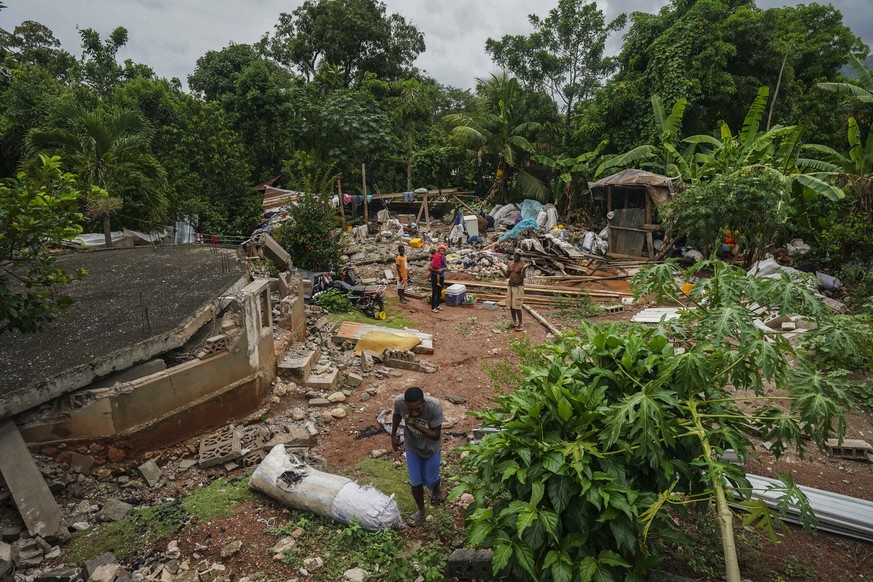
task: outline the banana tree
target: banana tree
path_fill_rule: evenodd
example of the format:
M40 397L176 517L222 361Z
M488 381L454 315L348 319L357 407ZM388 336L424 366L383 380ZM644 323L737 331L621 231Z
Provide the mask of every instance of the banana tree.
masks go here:
M555 176L552 186L552 194L556 204L564 216L569 215L573 206L577 185L597 180L601 174L598 162L602 159L602 151L608 144L608 140L602 140L594 150L574 157L563 155L553 157L546 155L535 155L531 157L532 161L553 171Z
M683 152L678 151L679 133L687 102L684 98L677 101L668 115L661 96L653 95L651 99L654 118L658 136L658 144L647 144L639 146L619 155L604 160L598 168L598 173L602 174L611 169L620 169L638 165L651 168L670 176L677 176L680 180L695 183L700 176L693 162L694 146L689 147Z
M847 136L850 148L847 156L829 147L817 144L805 144L802 149L820 154L823 159L798 159L798 165L804 168L823 173L832 177L835 182L843 186L849 186L856 194L855 207L869 217L873 219L873 137L869 131L866 142L862 139L862 132L855 118L851 116L848 121L848 127Z
M865 66L863 62L852 54L848 64L857 77L857 84L845 82L829 82L817 83L816 86L821 89L832 92L847 95L854 97L863 103L869 104L873 103L873 72Z

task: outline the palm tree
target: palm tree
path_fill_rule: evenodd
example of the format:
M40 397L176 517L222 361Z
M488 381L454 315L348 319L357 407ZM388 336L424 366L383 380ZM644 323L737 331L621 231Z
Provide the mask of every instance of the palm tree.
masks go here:
M541 123L516 119L513 109L520 97L520 87L516 79L502 75L498 76L492 75L491 80L483 84L478 112L446 115L446 121L454 126L450 135L450 139L463 145L475 153L481 165L486 157L491 159L495 166L494 180L487 196L499 203L505 203L508 199L507 186L512 179L524 197L546 200L549 191L540 180L524 169L529 155L537 149L530 139L543 127Z
M166 195L166 172L150 151L150 135L142 118L133 112L125 111L110 113L90 111L75 103L61 102L50 117L54 122L48 126L32 130L27 136L25 142L26 159L36 159L39 153L60 155L65 166L78 176L82 189L87 191L91 185L105 190L113 200L89 204L90 214L103 218L104 232L107 246L111 246L110 228L110 215L117 211L123 202L135 203L143 207L143 218L150 226L166 219L168 201Z

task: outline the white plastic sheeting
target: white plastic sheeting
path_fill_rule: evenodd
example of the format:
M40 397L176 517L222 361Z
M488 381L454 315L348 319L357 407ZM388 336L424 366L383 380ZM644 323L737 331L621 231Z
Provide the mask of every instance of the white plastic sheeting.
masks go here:
M264 493L287 506L304 510L345 523L357 518L363 528L370 532L399 527L401 523L401 514L393 496L387 496L372 486L363 486L347 478L319 471L285 452L284 445L275 446L257 468L250 479L250 488Z

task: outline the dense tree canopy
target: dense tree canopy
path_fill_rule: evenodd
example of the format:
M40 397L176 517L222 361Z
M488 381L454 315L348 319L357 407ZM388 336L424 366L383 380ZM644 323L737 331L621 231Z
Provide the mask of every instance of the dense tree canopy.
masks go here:
M124 206L81 207L95 217L110 217L114 226L168 225L184 216L202 231L246 238L262 210L251 186L281 174L279 186L299 190L306 174L333 168L346 191L361 192L361 165L367 165L368 191L394 192L419 188L458 188L503 201L533 196L557 203L562 213L580 212L600 227L603 220L587 193L587 181L623 167L644 167L695 185L745 172L752 166L775 175L789 194L795 224L784 224L786 235L822 236L822 248L840 248L839 261L851 258L832 225L842 207L857 217L871 214L871 172L866 161L872 112L869 105L870 73L862 62L868 51L831 5L814 4L764 9L753 0L674 0L655 14L637 12L608 21L595 1L561 0L549 12L529 14L530 33L494 37L482 48L504 72L477 81L473 91L444 86L415 69L415 60L425 49L425 38L415 23L389 11L381 0L310 0L282 15L255 45L234 43L199 57L185 91L178 80L158 79L147 63L119 62L118 53L130 39L127 29L118 26L104 38L92 28L79 28L81 47L62 47L52 31L36 21L0 32L0 177L11 177L37 159L24 153L27 139L67 131L68 145L55 141L51 151L62 155L61 165L89 185L94 165L81 162L87 148L71 139L98 140L115 119L140 119L141 152L161 186L142 189L135 178L102 185ZM57 115L65 103L93 116L95 128ZM628 23L617 55L606 54L607 39ZM848 240L861 241L872 232L858 219ZM857 82L842 74L850 56Z

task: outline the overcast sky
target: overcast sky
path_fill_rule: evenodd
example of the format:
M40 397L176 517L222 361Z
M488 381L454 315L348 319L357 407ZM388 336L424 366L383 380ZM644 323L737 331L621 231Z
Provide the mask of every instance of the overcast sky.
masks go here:
M81 50L77 27L95 29L104 40L116 26L124 26L129 32L129 42L119 53L120 60L129 59L151 66L160 77L178 77L184 84L195 67L197 59L210 50L219 50L231 43L253 43L272 30L281 12L291 12L303 0L3 0L8 7L0 12L0 27L10 31L24 20L34 20L50 28L66 50L79 57ZM441 83L471 89L477 77L487 77L495 68L484 49L486 38L530 32L527 15L533 11L544 17L558 0L384 0L390 12L398 12L425 34L426 49L415 64ZM871 16L871 0L832 0L832 4L842 11L846 24L869 45L873 45L873 20ZM609 19L624 11L656 12L668 0L597 0ZM757 0L762 8L801 3L782 0ZM616 34L607 47L613 52L620 47L621 39Z

